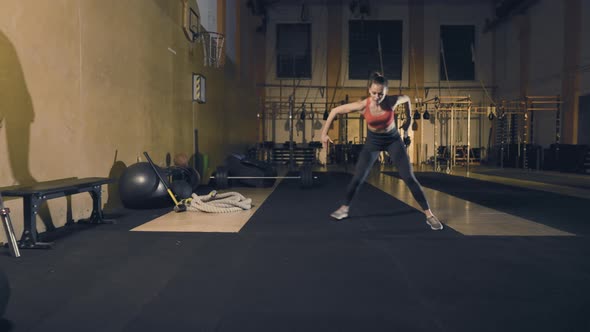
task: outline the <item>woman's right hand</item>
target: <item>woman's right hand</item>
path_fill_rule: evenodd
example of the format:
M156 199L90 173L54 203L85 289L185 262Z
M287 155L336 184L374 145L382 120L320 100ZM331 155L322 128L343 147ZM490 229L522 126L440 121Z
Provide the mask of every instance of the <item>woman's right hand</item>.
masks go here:
M327 134L323 135L322 135L321 139L324 146L325 147L327 148L328 146L328 142L332 143L332 144L334 143Z

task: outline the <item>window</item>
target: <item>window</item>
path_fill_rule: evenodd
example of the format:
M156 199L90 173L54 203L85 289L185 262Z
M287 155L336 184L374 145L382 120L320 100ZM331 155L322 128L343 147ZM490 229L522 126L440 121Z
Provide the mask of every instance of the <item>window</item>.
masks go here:
M441 38L440 67L440 76L441 80L446 80L448 74L448 80L475 80L475 71L472 50L474 46L475 31L475 27L471 25L443 25L440 29Z
M277 60L277 68L276 70L278 78L311 78L311 24L277 24L277 44L276 48Z
M349 79L360 79L367 80L372 72L376 71L381 72L390 80L400 80L402 71L402 21L396 20L350 20L349 25ZM381 46L381 56L380 58L379 46ZM383 62L381 67L381 57Z

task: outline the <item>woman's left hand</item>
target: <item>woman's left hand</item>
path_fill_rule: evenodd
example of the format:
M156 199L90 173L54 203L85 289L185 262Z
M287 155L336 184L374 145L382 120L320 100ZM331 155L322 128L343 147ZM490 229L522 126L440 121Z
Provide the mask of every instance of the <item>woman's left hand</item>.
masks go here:
M409 129L403 131L403 139L404 143L406 146L407 147L411 144L410 131Z

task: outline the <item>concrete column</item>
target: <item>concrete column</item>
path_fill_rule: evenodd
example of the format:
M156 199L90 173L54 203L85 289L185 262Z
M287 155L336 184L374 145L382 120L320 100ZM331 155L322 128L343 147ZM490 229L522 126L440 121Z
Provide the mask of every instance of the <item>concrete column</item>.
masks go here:
M424 0L417 0L409 2L409 37L410 41L409 60L409 69L408 67L409 78L408 82L409 86L408 94L415 100L415 98L424 98L424 46L424 26L425 22L424 15ZM414 131L413 142L414 142L411 157L410 159L419 163L423 161L418 158L425 153L418 148L424 149L420 134L423 129L419 124L417 131ZM420 125L420 120L412 120L417 121ZM422 119L422 123L426 122Z
M563 55L562 88L561 94L563 102L561 110L562 127L561 136L561 142L565 144L577 144L578 134L578 121L580 82L580 73L578 69L580 64L581 51L582 17L582 0L563 0L564 10L564 18ZM560 45L556 45L553 47L560 47Z

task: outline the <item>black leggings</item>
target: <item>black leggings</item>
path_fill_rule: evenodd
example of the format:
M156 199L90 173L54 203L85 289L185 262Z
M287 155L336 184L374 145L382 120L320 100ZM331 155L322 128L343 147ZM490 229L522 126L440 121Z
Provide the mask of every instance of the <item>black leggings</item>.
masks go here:
M348 206L358 191L361 185L366 179L372 167L379 155L380 151L388 151L391 159L397 168L402 179L406 183L412 194L423 210L428 210L429 206L421 186L415 177L408 157L406 151L406 147L397 130L393 129L391 132L383 133L375 133L368 130L367 139L359 155L354 176L347 188L345 199L343 204Z

